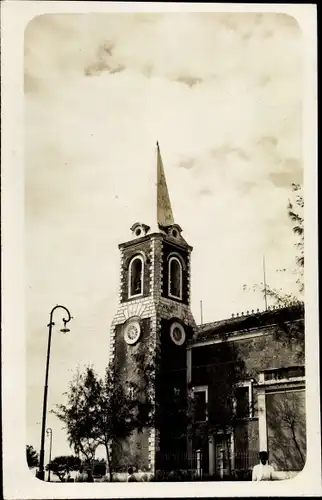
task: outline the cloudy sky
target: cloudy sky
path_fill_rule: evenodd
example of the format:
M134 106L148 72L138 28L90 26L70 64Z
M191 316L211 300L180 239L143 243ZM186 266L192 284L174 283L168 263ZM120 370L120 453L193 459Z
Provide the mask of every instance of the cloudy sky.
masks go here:
M207 322L265 306L260 293L242 290L244 284L251 286L263 280L262 257L265 252L268 283L286 291L296 291L294 274L295 242L286 210L292 182L302 183L302 41L300 28L292 17L281 14L168 13L148 14L124 14L48 15L35 18L27 27L25 34L25 235L27 350L28 361L27 440L39 450L41 411L49 312L58 303L66 305L74 317L69 335L60 334L56 328L53 335L48 405L49 410L62 401L62 395L77 366L93 363L101 373L108 360L109 327L116 309L119 280L119 257L117 244L130 238L130 227L134 222L155 223L156 140L160 144L175 220L183 229L183 236L194 247L192 261L193 311L196 321L200 321L200 299L203 303L203 320ZM60 422L49 413L47 425L53 428L53 456L70 452ZM61 318L58 312L55 321L59 326Z

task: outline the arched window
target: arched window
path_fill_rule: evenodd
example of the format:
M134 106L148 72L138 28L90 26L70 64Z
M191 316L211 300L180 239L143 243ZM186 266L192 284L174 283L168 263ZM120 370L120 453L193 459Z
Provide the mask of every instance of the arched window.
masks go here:
M135 256L131 261L129 267L129 297L139 296L143 294L143 276L144 262L142 256Z
M170 297L176 298L182 300L182 265L180 261L177 257L171 257L169 260L169 288L168 293Z

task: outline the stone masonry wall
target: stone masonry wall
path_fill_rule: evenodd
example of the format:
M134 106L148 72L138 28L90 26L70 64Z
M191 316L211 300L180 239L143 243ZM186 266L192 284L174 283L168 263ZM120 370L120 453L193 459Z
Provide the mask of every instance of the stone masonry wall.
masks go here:
M129 276L129 265L132 258L137 255L142 255L144 259L143 290L143 297L147 297L150 293L150 287L151 261L151 254L150 252L151 248L150 241L143 241L145 242L138 243L130 247L123 249L123 256L121 266L121 295L122 301L130 301L137 300L134 298L128 298Z
M175 245L165 241L163 243L163 279L162 296L167 298L168 294L168 281L169 277L168 275L169 271L168 269L169 257L172 253L179 254L184 264L182 268L182 281L183 285L182 290L182 300L176 299L171 299L173 300L179 302L177 303L189 304L190 286L189 288L190 279L190 266L189 251L185 249L180 248Z
M301 471L305 464L306 454L306 429L305 406L305 390L293 391L268 394L266 396L267 429L268 431L268 448L270 456L270 462L274 465L276 470L293 471Z
M162 263L164 259L162 240L162 235L155 235L149 240L130 248L121 248L121 256L119 305L111 326L110 341L110 361L115 363L115 358L122 359L128 365L125 369L129 376L131 372L131 357L127 351L131 346L121 347L123 338L124 326L129 319L135 316L140 320L143 331L142 336L139 342L142 346L147 345L154 351L160 348L161 337L161 319L177 318L186 325L188 336L192 336L196 326L188 303L177 302L160 296L163 284L163 268ZM138 251L144 251L146 261L144 279L144 295L130 300L125 300L128 287L127 274L127 267L130 260ZM146 464L146 445L148 441L148 467L152 472L155 467L155 456L160 451L159 442L159 432L152 428L149 433L141 437L142 443L137 442L129 446L124 443L128 450L136 449L136 461ZM134 438L127 440L128 445ZM190 261L188 256L187 265L189 266ZM189 282L187 278L187 285L189 288Z
M302 352L300 344L294 342L287 345L281 340L276 339L273 331L268 329L267 329L262 331L263 335L253 338L235 341L235 344L238 348L239 354L244 361L246 366L246 370L249 378L258 378L257 374L261 371L271 368L280 368L304 363L304 358L299 354Z

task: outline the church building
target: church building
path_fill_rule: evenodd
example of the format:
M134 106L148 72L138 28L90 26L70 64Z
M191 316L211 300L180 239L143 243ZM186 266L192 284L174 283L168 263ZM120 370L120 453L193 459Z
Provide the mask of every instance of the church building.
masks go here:
M296 333L304 331L304 309L301 303L280 309L246 312L221 321L197 326L191 310L191 246L184 238L182 229L173 216L160 150L157 143L157 185L156 194L157 214L155 227L150 227L143 222L135 222L131 228L131 238L120 245L120 283L119 304L112 323L110 339L110 359L116 368L119 379L125 385L131 381L143 384L145 374L142 366L150 361L154 367L149 386L155 403L156 413L155 426L135 432L119 452L119 460L154 473L159 470L196 470L196 456L201 457L202 472L207 475L229 475L233 472L249 470L257 463L259 450L267 450L277 470L293 473L302 469L305 462L305 401L304 336ZM188 418L191 400L193 404L193 426Z

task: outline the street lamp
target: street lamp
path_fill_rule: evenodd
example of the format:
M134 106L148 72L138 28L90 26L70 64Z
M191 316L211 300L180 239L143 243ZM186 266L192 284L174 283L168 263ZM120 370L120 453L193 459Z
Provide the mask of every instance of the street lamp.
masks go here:
M67 314L67 319L63 318L64 326L60 331L66 333L70 331L66 326L66 325L72 318L68 309L64 306L60 305L56 305L52 310L50 314L50 321L48 325L49 329L48 344L47 350L46 369L44 391L43 407L42 422L41 441L40 454L39 467L38 478L44 481L44 444L45 440L46 418L47 402L48 384L49 364L51 343L52 327L55 323L53 321L53 315L54 311L60 308L64 310Z
M52 430L51 428L47 428L46 430L46 434L49 435L50 435L50 439L49 456L49 464L51 463L51 459L52 443ZM50 469L49 467L48 474L48 482L50 482Z

